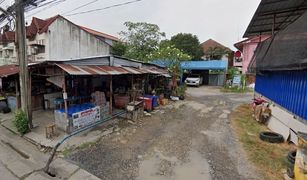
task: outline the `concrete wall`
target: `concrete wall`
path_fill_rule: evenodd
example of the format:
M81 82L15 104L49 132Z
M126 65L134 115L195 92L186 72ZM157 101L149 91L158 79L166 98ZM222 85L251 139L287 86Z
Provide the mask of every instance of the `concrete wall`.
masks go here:
M51 60L69 59L86 57L110 54L110 46L106 43L98 39L94 36L82 30L77 26L69 22L62 18L59 18L49 26L48 37L48 50L47 58Z
M268 102L271 102L270 108L272 111L272 116L269 121L267 125L269 129L282 135L283 135L284 139L292 142L296 144L297 144L298 140L298 138L296 135L297 132L307 132L307 125L305 121L300 119L292 113L283 108L277 104L276 104L269 99L264 97ZM261 94L256 93L259 97Z
M252 42L250 43L246 43L243 48L243 54L242 69L242 73L246 74L245 73L247 72L248 66L250 63L254 54L254 52L257 47L258 43Z

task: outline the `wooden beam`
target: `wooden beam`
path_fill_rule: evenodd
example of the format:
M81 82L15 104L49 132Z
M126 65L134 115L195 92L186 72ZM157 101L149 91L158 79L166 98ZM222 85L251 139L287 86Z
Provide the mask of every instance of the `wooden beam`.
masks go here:
M15 85L16 97L16 108L19 109L20 109L21 106L20 101L20 95L19 86L19 82L16 77L15 81Z
M28 100L27 98L28 102L28 113L29 119L33 120L32 119L32 102L31 104L32 98L32 91L31 93L32 89L32 76L31 78L32 74L30 69L29 71L29 77L28 92ZM33 128L32 126L31 128Z
M112 107L113 103L113 98L112 100L113 94L113 82L112 78L113 80L112 75L110 75L110 99L109 104L110 102L109 107L109 114L112 115L113 111L113 105Z
M64 72L63 77L64 81L63 86L63 93L64 105L66 118L68 118L68 108L67 97L68 99L67 90L66 83L65 72L63 71Z

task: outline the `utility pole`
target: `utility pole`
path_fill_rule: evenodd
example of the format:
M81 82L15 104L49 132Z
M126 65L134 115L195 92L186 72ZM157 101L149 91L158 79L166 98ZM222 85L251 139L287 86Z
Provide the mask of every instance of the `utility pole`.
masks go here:
M21 108L26 114L29 124L30 129L33 129L32 118L29 106L29 102L31 95L30 96L31 91L29 83L29 79L28 64L26 46L26 32L24 16L24 4L23 0L15 0L16 8L16 31L15 36L17 56L19 64L19 72L20 86L21 104Z

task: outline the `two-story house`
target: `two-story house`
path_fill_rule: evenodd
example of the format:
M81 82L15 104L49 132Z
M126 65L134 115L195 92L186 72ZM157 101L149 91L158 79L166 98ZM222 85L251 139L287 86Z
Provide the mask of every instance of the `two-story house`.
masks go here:
M243 74L246 74L248 70L248 67L254 55L254 53L259 43L264 41L270 37L269 35L260 35L262 36L257 36L251 37L242 41L238 42L235 44L234 45L241 53L240 52L241 56L239 57L235 57L234 60L233 65L238 68L241 69Z
M111 45L115 42L120 40L116 37L103 33L78 25L59 15L52 17L44 20L34 17L33 18L31 24L26 27L27 46L28 60L32 62L50 60L55 61L81 58L94 56L109 55L111 50ZM15 44L15 32L6 30L4 30L0 36L0 65L17 63Z

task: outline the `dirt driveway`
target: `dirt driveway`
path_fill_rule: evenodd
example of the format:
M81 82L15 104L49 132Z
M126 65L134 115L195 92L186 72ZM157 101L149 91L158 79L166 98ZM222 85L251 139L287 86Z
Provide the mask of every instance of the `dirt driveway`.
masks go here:
M252 97L251 94L239 94L221 93L218 88L210 87L188 88L188 97L185 101L181 101L171 105L166 106L152 113L151 117L145 117L134 124L123 121L116 126L114 133L104 137L97 143L87 148L79 150L70 154L67 158L75 162L83 168L103 179L138 179L142 180L153 179L169 179L174 180L197 179L225 179L229 180L248 179L261 179L257 174L254 167L249 163L234 134L230 126L229 115L236 106L243 103L249 103Z

